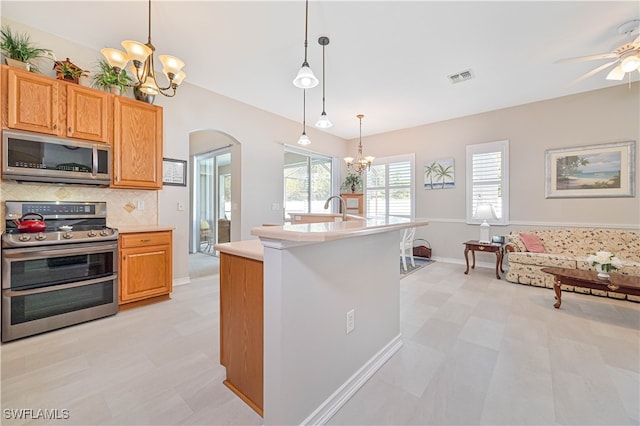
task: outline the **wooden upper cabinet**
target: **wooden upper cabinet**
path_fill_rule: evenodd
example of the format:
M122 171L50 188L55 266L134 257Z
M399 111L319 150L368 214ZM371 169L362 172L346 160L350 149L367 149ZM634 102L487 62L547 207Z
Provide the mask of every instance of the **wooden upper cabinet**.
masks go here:
M66 113L66 135L73 138L109 143L111 140L110 135L112 111L112 95L108 93L85 87L74 84L67 84L66 101L67 112Z
M59 109L60 101L59 97L60 83L56 80L49 77L23 71L7 68L7 82L8 102L7 106L8 114L8 127L23 130L56 135L64 135L63 130L59 124Z
M162 185L163 111L161 107L156 106L132 99L116 96L114 102L114 167L113 186L123 188L146 189L160 189Z

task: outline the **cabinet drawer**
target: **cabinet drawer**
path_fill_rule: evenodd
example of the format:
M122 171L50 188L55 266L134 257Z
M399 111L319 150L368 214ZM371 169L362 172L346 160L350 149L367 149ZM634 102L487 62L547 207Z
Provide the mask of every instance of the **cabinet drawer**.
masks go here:
M139 233L125 234L120 234L120 249L135 247L159 245L168 244L172 243L171 231L164 231L160 232Z

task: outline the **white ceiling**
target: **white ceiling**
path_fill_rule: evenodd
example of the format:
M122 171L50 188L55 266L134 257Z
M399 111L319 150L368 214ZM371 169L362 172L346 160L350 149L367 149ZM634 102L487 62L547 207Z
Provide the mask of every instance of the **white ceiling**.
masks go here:
M363 113L363 136L379 133L626 83L605 80L608 70L570 87L574 79L607 61L553 64L557 59L608 52L635 38L618 34L617 27L627 21L640 18L640 1L537 1L533 2L473 1L363 1L311 0L309 8L309 62L317 77L322 76L322 49L317 40L322 35L330 37L331 42L326 48L326 112L335 125L328 132L344 138L353 138L358 136L358 113ZM152 40L159 54L172 54L186 61L187 82L299 122L302 118L302 91L291 84L303 59L305 1L180 1L154 0L152 4ZM147 42L147 1L2 1L1 13L8 18L93 48L120 47L120 40L129 39ZM313 125L321 112L322 89L320 85L307 92L307 125ZM447 76L470 69L474 79L451 85ZM632 81L639 81L640 73L633 72Z

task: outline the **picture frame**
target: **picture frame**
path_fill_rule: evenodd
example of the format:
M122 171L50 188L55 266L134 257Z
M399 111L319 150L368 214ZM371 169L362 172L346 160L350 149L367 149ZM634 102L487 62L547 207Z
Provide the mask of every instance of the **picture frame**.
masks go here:
M187 161L183 160L167 158L163 158L163 185L183 186L187 186Z
M432 160L425 162L423 171L424 175L424 183L423 188L426 190L447 189L451 189L455 188L455 159L452 157L438 160Z
M546 149L545 154L545 198L586 198L609 197L635 197L635 169L636 141L621 142L557 149Z

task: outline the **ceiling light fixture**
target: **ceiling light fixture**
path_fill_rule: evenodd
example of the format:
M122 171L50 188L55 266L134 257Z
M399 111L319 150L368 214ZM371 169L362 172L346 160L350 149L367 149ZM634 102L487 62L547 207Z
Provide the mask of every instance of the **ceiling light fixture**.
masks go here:
M325 111L325 85L326 81L325 72L325 46L329 44L330 41L328 37L323 36L318 39L319 44L322 45L323 58L322 65L322 78L323 76L322 85L322 112L320 117L315 126L319 128L329 128L333 125L330 120L329 120Z
M370 156L363 157L362 134L362 118L365 116L362 114L358 114L357 117L360 122L360 134L358 150L358 156L354 163L354 157L345 157L344 160L348 168L361 175L365 170L369 170L372 163L375 158L376 157Z
M156 78L157 74L154 67L154 57L155 47L151 41L151 0L148 0L148 40L146 44L130 40L125 40L121 44L127 53L111 48L105 48L100 51L117 74L124 72L124 68L130 60L134 63L130 70L137 80L135 87L145 94L152 95L161 94L168 97L175 96L177 88L182 82L186 78L186 74L181 70L185 65L183 61L173 56L167 55L159 55L158 57L163 67L162 71L169 81L168 86L164 87L160 86ZM170 92L164 92L170 89Z
M306 134L306 90L307 89L303 90L303 129L302 134L298 140L298 144L303 145L309 145L311 142L307 135Z
M307 54L308 40L307 36L308 32L308 8L309 2L306 0L305 23L304 57L304 60L300 69L296 77L293 81L294 86L298 87L303 89L312 88L318 85L319 81L315 76L308 63L307 58Z

